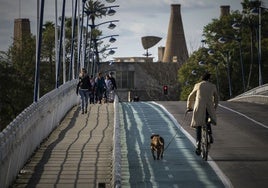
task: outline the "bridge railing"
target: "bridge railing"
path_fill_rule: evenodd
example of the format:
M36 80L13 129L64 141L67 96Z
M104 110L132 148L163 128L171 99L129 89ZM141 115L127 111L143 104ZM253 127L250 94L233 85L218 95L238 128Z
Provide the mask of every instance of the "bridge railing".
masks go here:
M268 84L264 84L264 85L259 86L248 91L243 93L243 94L236 96L239 97L240 97L248 95L263 95L263 94L265 95L266 94L267 96L268 92Z
M121 150L120 131L120 126L119 107L119 100L117 95L115 95L114 108L114 125L113 144L113 157L112 172L111 187L118 188L122 187L121 186Z
M43 140L58 126L60 122L66 114L71 108L79 103L79 97L77 96L75 91L76 87L76 79L68 82L63 85L40 98L38 102L33 103L14 119L0 134L0 183L1 187L8 187L15 179L20 170L34 152L38 147Z
M250 90L229 100L230 101L235 101L246 102L253 103L264 104L268 104L268 84L266 84L261 86L260 86Z

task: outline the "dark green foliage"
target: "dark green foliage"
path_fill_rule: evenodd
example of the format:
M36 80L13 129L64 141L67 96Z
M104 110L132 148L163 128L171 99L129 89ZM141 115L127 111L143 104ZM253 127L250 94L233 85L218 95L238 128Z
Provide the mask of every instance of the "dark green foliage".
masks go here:
M1 130L19 114L20 112L31 104L33 100L33 93L35 62L35 45L33 37L30 36L23 39L22 43L17 43L6 53L2 52L1 62L0 81L1 94L0 95L0 120ZM5 54L5 56L2 55Z
M258 70L258 38L256 37L258 33L258 16L254 16L250 14L250 10L255 7L259 7L259 1L252 1L244 0L241 6L243 5L243 12L236 11L232 11L230 15L221 17L217 19L213 19L212 22L205 26L203 30L203 46L193 53L187 61L178 72L179 81L182 89L181 100L185 100L202 72L209 71L212 73L214 83L219 85L219 94L221 100L226 100L230 98L229 93L228 75L227 72L228 63L227 54L229 55L229 66L232 91L231 98L244 92L242 77L242 68L240 58L240 45L241 43L242 61L244 69L245 87L246 91L259 85L258 78L259 74ZM263 84L268 82L268 67L267 63L268 55L268 23L268 12L263 10L262 11L262 27L261 29L262 33L261 37L262 55L262 70ZM236 30L232 28L232 24L239 23L241 24L240 30ZM223 44L217 41L221 36L228 40ZM208 51L212 49L214 51L214 55L209 55ZM200 60L206 63L202 67L199 64ZM195 70L198 76L194 76L190 73ZM217 77L217 72L218 74L218 80Z

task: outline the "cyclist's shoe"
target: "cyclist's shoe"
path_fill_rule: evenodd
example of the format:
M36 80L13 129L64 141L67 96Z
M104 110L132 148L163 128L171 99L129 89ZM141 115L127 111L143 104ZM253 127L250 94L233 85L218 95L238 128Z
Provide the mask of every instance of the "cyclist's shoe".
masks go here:
M198 148L197 147L195 152L197 156L198 154L198 157L201 153L201 150Z
M198 157L201 153L201 149L200 148L201 146L199 141L198 140L196 147L196 151L195 152L197 156L198 154Z
M215 126L217 125L216 120L215 122L212 118L210 122L210 123Z
M212 138L212 134L209 134L209 142L211 145L214 141L213 136Z

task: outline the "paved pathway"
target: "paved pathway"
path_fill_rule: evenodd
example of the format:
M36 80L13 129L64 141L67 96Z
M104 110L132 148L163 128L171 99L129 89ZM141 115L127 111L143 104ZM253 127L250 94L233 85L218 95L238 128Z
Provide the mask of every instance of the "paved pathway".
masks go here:
M158 104L147 102L135 102L133 103L120 103L119 107L121 134L121 182L123 188L128 187L134 188L149 187L168 188L187 187L191 188L214 187L220 188L225 186L211 166L195 155L194 150L194 146L165 111ZM76 107L69 112L59 126L40 147L22 170L13 186L11 187L41 187L48 188L52 187L77 188L95 188L104 183L107 188L111 187L112 171L112 160L114 117L114 104L90 105L89 113L82 115ZM166 146L169 145L165 151L163 160L154 161L151 155L150 146L150 137L152 133L160 134L165 140Z
M121 103L120 111L121 138L122 163L121 167L122 177L122 187L140 188L145 187L176 188L180 187L187 188L202 188L215 187L219 188L225 186L210 165L199 157L196 156L194 152L194 147L187 137L186 137L162 108L154 103L136 102L138 103ZM150 149L150 137L154 132L164 137L166 146L170 143L170 144L164 153L164 159L157 161L153 160Z
M110 186L112 166L112 159L114 112L114 108L113 104L98 104L94 105L91 105L87 114L81 114L76 106L68 113L60 125L40 147L27 164L21 171L13 187L40 187L47 188L54 187L75 188L85 187L89 188L97 187L105 184L106 188Z

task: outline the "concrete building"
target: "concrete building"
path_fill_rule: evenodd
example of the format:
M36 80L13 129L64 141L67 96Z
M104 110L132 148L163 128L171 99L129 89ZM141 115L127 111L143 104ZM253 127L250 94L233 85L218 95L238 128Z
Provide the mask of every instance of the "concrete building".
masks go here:
M117 92L121 101L128 101L134 98L134 96L139 96L140 100L179 100L179 88L177 80L177 73L179 68L188 58L188 52L185 39L179 3L173 5L171 5L171 12L167 36L166 47L158 47L158 62L153 62L153 57L119 57L114 59L115 63L111 66L106 63L102 64L99 70L105 73L113 72L119 86ZM163 90L163 86L168 86L168 94L164 96ZM151 46L145 46L146 49Z
M112 64L106 62L100 64L99 71L105 74L110 74L108 73L113 72L113 76L116 80L118 89L116 91L119 97L120 101L131 101L135 96L139 96L141 101L156 100L179 100L179 88L177 80L177 72L180 66L178 63L174 63L148 62L149 63L141 62L116 62ZM164 85L168 86L168 94L164 96L163 89Z
M114 61L117 62L153 62L153 57L118 57L114 58Z

